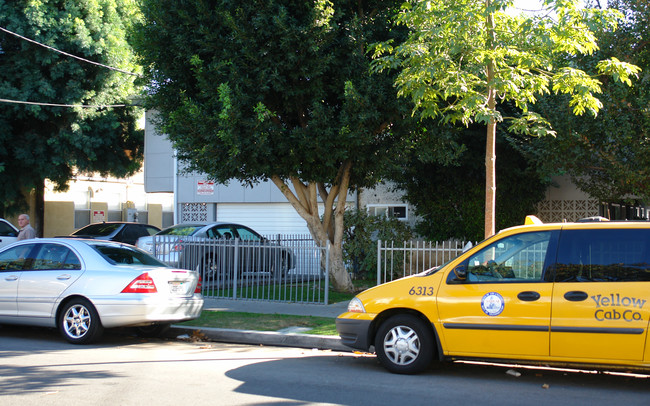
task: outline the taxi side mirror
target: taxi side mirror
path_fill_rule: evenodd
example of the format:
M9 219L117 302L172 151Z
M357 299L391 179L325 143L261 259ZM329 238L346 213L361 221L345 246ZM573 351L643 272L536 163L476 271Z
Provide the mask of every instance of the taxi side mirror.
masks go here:
M467 278L467 270L465 266L464 265L460 265L453 269L454 276L455 274L455 279L459 281L465 281Z

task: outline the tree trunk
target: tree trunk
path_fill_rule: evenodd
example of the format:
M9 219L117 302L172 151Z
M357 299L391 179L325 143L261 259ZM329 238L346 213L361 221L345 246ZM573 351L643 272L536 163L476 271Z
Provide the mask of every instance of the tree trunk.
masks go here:
M488 126L487 130L486 151L486 182L485 215L485 233L484 237L487 238L495 234L496 190L496 155L495 151L496 135L496 124L492 121Z
M321 246L326 246L330 243L329 266L330 280L334 289L340 292L353 292L354 286L344 264L343 257L342 243L344 232L344 215L349 183L351 165L348 161L342 165L334 185L327 191L322 184L310 183L305 184L295 178L290 179L296 193L279 177L273 177L272 180L292 205L297 212L306 222L313 239ZM324 212L322 221L318 209L318 195L319 193L324 205Z
M33 193L34 199L34 221L31 226L35 228L37 237L43 237L45 229L44 228L44 208L45 204L44 197L44 180L40 179Z
M485 239L495 234L496 200L496 122L491 118L487 128L485 166L486 164L486 182L485 189L486 193L485 202ZM487 61L487 77L488 93L487 101L489 110L494 112L496 109L496 90L494 89L493 82L495 74L495 62L491 59ZM488 12L486 17L486 21L488 48L493 50L495 46L494 22L492 13ZM486 0L486 10L489 10L490 6L491 0Z
M34 184L37 185L33 188L25 188L21 189L21 193L26 201L28 206L26 210L21 210L19 214L24 213L30 215L30 224L35 230L37 237L43 237L44 233L44 180L36 180Z

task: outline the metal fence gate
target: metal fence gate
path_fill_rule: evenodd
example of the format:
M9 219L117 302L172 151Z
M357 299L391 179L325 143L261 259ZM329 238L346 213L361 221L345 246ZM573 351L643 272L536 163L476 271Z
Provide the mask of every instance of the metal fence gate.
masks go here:
M377 245L377 285L403 277L419 273L434 267L442 265L458 256L474 243L462 241L428 242L424 241L405 241L401 243L396 243L393 241L386 241L378 240Z
M153 237L153 254L162 261L172 266L185 269L197 270L202 278L202 294L208 298L246 299L251 300L293 302L316 304L329 304L329 247L318 247L310 236L292 235L278 235L265 238L261 241L251 241L236 239L216 239L163 235Z

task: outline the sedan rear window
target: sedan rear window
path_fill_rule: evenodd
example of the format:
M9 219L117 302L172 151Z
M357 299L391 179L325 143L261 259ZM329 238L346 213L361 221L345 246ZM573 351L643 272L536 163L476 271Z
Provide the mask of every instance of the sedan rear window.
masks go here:
M114 265L140 265L153 266L168 267L168 266L154 257L141 250L124 246L93 244L95 245L90 245L105 258L110 263Z
M71 235L82 235L103 236L107 236L111 234L121 226L121 224L110 224L98 223L96 224L91 224L76 231Z
M191 236L196 232L204 226L176 226L165 229L155 235L166 235L187 236Z

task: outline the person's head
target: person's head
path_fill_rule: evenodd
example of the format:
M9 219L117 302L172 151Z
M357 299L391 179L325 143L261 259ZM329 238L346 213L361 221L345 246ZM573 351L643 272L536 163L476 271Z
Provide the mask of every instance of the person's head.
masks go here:
M18 218L18 223L21 228L29 224L30 220L29 219L29 215L25 214L21 214Z

